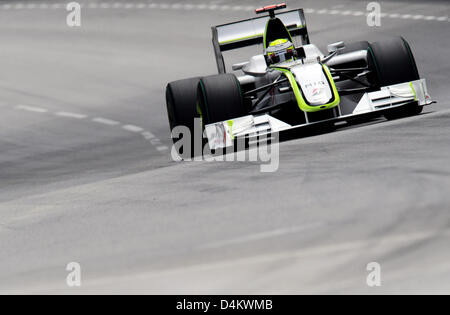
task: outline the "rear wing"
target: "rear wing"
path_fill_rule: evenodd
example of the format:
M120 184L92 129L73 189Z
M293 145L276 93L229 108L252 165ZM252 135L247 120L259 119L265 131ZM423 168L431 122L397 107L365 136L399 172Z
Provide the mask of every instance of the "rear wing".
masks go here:
M267 16L259 17L228 24L212 27L213 39L213 43L216 60L219 73L226 73L225 62L223 56L223 52L263 43L266 24L270 17L268 14ZM280 19L289 31L293 38L301 37L301 41L303 45L310 43L303 9L293 10L279 13L275 16Z

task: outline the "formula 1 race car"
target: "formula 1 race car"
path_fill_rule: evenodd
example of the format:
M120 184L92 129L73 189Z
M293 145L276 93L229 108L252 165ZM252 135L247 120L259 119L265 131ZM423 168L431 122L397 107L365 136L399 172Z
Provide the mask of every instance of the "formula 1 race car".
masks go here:
M257 9L256 13L264 16L229 24L213 27L213 43L219 74L200 78L195 78L168 83L166 93L167 105L170 127L185 126L194 134L194 118L202 118L202 130L212 150L233 146L236 140L242 138L250 139L269 134L300 130L309 126L328 127L355 120L384 116L389 120L421 114L424 106L433 104L427 90L426 81L420 78L413 54L409 45L404 38L394 38L386 41L371 43L364 41L347 44L337 42L328 46L328 54L324 55L316 46L310 43L303 9L286 11L276 14L277 10L286 9L286 3ZM263 44L263 54L252 56L248 62L233 65L231 70L244 72L238 76L226 71L223 52L258 44Z

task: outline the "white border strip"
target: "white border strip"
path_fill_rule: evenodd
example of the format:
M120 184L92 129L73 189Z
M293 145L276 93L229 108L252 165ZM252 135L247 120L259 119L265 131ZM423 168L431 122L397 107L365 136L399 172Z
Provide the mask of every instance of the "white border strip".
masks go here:
M256 8L252 6L205 4L200 4L178 3L173 4L159 3L114 3L104 2L102 3L85 3L81 4L82 8L93 9L101 9L105 10L114 9L124 9L128 10L135 9L140 9L180 10L189 11L187 10L231 11L252 11ZM14 4L4 4L0 5L0 9L5 10L32 10L39 9L43 10L50 9L54 10L66 8L66 3L45 4L25 3L18 3ZM449 16L429 16L408 14L390 13L383 13L381 16L393 19L418 20L444 22L450 22ZM305 13L310 14L329 15L356 16L364 16L368 14L362 11L327 9L319 9L305 8Z
M143 128L135 125L129 124L123 124L118 121L106 118L101 117L97 117L92 119L91 118L91 122L107 126L114 126L118 127L120 126L122 130L128 131L137 134L139 134L155 148L158 152L163 153L171 149L168 146L164 145L161 140L157 138L154 134L149 131L147 131ZM89 118L89 116L84 114L68 112L66 111L51 112L47 109L39 107L26 105L17 105L13 109L24 111L42 114L48 113L63 118L69 118L81 120L84 119Z
M23 105L19 105L15 107L15 109L27 111L31 112L40 113L47 113L48 111L48 110L43 108L31 106Z
M59 112L54 115L61 117L77 119L84 119L88 116L81 114L74 113L68 112Z

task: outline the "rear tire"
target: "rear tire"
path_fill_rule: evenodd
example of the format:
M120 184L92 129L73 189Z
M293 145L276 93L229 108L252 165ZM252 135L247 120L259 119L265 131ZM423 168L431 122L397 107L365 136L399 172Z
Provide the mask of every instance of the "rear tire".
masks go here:
M377 82L380 87L419 80L420 77L414 57L410 47L406 40L400 37L385 41L370 44L369 51L369 57L373 59L374 69L377 75ZM384 116L389 120L397 119L417 115L423 111L423 107L417 104L415 105L410 105L397 109L392 110L385 114Z
M197 101L200 109L204 125L210 124L244 116L248 114L248 112L244 104L240 83L234 74L222 74L202 78L198 85Z

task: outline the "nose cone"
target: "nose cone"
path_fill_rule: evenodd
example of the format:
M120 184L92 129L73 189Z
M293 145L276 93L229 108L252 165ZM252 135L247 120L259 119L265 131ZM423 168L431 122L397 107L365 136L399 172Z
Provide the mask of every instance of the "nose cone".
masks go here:
M318 64L307 64L303 65L300 65L291 70L295 75L298 84L302 91L304 97L307 102L311 106L319 106L327 104L332 100L333 96L332 88L331 87L324 72L322 65Z

